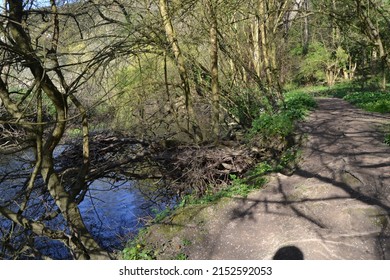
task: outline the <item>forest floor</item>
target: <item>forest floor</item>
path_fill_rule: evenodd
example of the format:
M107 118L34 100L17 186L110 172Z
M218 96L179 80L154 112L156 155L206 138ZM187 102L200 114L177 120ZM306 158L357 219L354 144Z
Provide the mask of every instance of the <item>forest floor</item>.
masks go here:
M318 108L303 122L299 125L299 129L305 137L302 148L302 156L293 175L287 176L279 173L271 175L269 181L263 189L253 192L247 197L226 198L212 205L196 205L183 208L161 224L154 225L148 237L149 242L155 243L160 250L160 258L170 258L182 251L190 259L390 259L390 147L383 143L383 126L390 121L390 116L366 112L356 108L341 99L329 98L319 98Z

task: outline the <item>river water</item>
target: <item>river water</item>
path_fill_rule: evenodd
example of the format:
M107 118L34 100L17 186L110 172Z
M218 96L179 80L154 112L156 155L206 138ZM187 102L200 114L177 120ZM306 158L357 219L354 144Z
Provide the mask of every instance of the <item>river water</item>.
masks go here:
M157 211L159 211L166 207L166 202L156 203L151 201L142 194L136 186L135 181L125 179L118 181L112 179L102 178L91 183L87 194L79 206L84 222L91 233L102 246L110 251L122 250L125 244L144 224L144 218L152 216ZM0 155L0 204L4 203L9 197L13 197L21 187L16 187L24 182L23 176L17 176L1 181L2 175L7 173L12 174L13 171L29 173L31 166L27 162L32 156L31 150L18 154L18 158ZM42 253L56 259L66 259L70 258L69 252L61 242L50 240L43 238L35 238L35 247ZM58 224L54 227L60 228L64 221L60 217L53 222ZM8 222L0 214L0 227L6 226ZM44 198L38 196L35 200L35 204L39 204L41 208L46 204L37 201ZM0 230L0 241L3 236Z

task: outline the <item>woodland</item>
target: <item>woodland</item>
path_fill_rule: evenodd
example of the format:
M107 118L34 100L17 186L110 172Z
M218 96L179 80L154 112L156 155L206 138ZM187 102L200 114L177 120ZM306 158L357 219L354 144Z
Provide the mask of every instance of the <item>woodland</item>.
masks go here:
M262 184L260 174L277 169L287 169L295 151L294 123L302 119L316 105L312 94L298 92L299 88L319 86L330 90L343 83L358 91L375 91L378 96L385 96L378 106L385 112L390 111L388 91L390 36L390 0L97 0L71 1L3 0L0 10L0 259L51 259L36 248L35 237L43 237L63 244L73 259L112 259L117 257L109 248L104 248L88 229L79 208L94 180L104 177L119 180L124 177L139 181L143 191L158 197L174 197L178 200L190 196L197 198L222 191L243 178L250 180L252 185ZM15 169L7 166L16 161L20 166ZM27 150L30 155L27 159L19 155Z

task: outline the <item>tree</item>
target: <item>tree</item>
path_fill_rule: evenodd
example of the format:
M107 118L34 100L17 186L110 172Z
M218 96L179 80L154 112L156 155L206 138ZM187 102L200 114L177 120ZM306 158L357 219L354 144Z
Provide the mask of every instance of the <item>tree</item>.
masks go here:
M378 77L377 85L383 89L386 87L386 78L388 66L388 60L387 56L389 40L387 35L388 23L388 5L383 1L360 1L355 0L339 2L332 0L328 0L316 1L312 0L311 11L311 20L316 23L312 29L312 42L319 42L327 48L332 53L332 59L336 59L339 53L340 47L345 53L345 59L342 71L345 78L350 80L355 78L355 72L360 73L361 79L365 80L367 76ZM328 71L329 76L335 77L339 70L335 71Z
M191 136L196 138L196 140L202 140L203 138L202 134L198 127L195 117L194 111L191 91L188 72L182 52L173 26L171 18L169 14L167 2L166 0L159 0L158 5L160 13L162 18L165 31L166 37L170 47L170 51L172 51L179 73L182 84L184 94L185 102L185 108L187 112L186 121L186 130L187 134Z
M375 47L375 52L374 59L378 55L380 70L381 81L379 83L380 87L385 91L387 82L386 75L388 64L388 47L383 40L383 38L388 31L388 26L389 22L387 16L385 8L385 3L382 1L368 1L367 4L360 0L356 0L355 3L356 13L359 19L359 25L362 32L370 41ZM384 26L380 24L381 18Z
M0 68L0 90L1 110L0 121L5 131L11 135L2 145L1 153L15 155L25 148L32 149L34 153L31 164L32 170L26 174L26 181L14 184L8 190L2 184L4 199L0 206L0 214L10 221L6 248L21 247L17 240L14 244L10 240L15 227L27 234L61 241L68 246L75 259L110 259L109 254L101 248L88 231L81 216L78 205L87 190L87 177L89 170L89 129L86 109L77 97L83 86L92 75L96 74L98 69L112 59L114 45L97 46L94 51L86 49L86 53L69 53L67 46L81 43L74 38L84 39L86 35L84 27L94 28L86 22L86 16L92 15L91 7L80 3L73 5L59 5L58 1L42 2L16 0L6 1L1 20L0 53L2 57ZM67 130L68 126L73 119L79 119L83 137L82 164L80 168L73 166L67 170L59 170L56 166L55 152ZM47 205L46 211L36 211L35 204L40 195ZM47 222L58 218L63 219L64 224L58 227ZM80 63L70 63L72 56L80 56ZM33 245L25 243L27 251L34 253ZM73 181L66 177L73 170ZM8 174L3 174L0 180L5 181Z
M220 122L219 93L219 77L218 54L219 50L218 43L218 9L219 1L207 0L206 4L208 12L210 28L210 72L211 76L212 112L212 126L213 134L215 141L218 141L220 134Z

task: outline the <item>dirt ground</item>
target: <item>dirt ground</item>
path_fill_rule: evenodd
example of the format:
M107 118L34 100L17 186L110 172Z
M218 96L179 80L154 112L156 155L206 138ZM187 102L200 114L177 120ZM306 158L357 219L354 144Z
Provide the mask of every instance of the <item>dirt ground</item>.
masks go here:
M166 225L158 225L149 237L155 242L159 242L162 249L162 258L172 256L179 252L185 252L189 259L357 259L390 259L390 228L389 224L390 204L390 147L383 143L383 135L380 128L386 123L390 123L390 116L365 112L352 106L343 100L331 98L320 98L318 102L318 107L304 123L300 124L300 129L306 137L302 149L302 157L293 175L274 174L264 189L254 192L246 198L223 199L220 203L209 206L194 206L177 213Z

